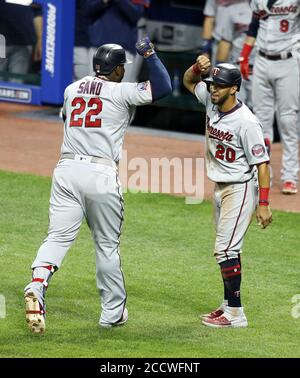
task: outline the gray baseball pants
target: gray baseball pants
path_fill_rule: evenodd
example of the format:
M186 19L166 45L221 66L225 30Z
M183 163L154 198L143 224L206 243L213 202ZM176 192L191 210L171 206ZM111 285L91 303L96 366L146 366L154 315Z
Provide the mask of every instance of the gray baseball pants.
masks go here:
M273 143L273 124L275 109L276 112L283 152L282 159L281 180L297 182L298 178L299 165L298 146L299 111L300 103L300 80L299 63L296 57L274 61L266 59L258 54L255 60L253 76L253 86L252 91L253 111L258 118L262 125L265 138L269 138Z
M41 246L33 263L32 268L48 265L53 265L59 268L64 258L75 239L84 218L85 218L93 236L96 252L96 280L101 299L102 311L100 319L100 323L115 323L121 318L125 306L126 298L125 284L120 259L119 248L121 228L123 219L123 199L116 166L111 166L92 162L61 159L54 170L51 193L49 215L49 226L48 235Z

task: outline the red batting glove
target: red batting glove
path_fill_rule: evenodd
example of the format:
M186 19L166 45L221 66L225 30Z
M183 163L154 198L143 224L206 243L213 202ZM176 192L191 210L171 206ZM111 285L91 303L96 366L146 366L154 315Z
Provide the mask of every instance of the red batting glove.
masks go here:
M240 65L240 69L242 76L245 80L249 80L249 70L249 56L253 48L253 46L246 44L244 44L239 60Z
M240 57L239 60L241 74L243 78L244 79L248 81L249 81L249 60L244 58L245 57Z

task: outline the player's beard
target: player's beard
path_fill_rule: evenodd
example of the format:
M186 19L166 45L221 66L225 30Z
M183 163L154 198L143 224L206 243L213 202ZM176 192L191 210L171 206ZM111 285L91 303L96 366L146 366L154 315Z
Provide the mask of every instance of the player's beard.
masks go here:
M228 92L222 95L223 96L218 95L217 99L213 99L211 93L211 102L215 105L221 106L227 101L230 96L229 90Z

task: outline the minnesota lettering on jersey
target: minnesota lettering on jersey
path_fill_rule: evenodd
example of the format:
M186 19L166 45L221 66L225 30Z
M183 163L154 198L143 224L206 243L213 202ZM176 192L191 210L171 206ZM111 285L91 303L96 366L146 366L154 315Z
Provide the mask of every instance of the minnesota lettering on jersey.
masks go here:
M209 134L209 138L216 139L220 141L224 141L225 140L229 142L231 142L233 138L233 134L227 131L225 132L217 128L210 125L210 119L211 118L207 117L206 126L208 134Z
M296 13L298 7L293 5L289 5L291 6L272 6L271 11L271 13L277 14L281 14L286 15L290 13Z
M270 12L263 10L256 12L254 12L254 17L258 19L262 19L268 16L273 15L288 15L291 13L296 13L298 9L298 6L292 5L288 6L273 6L271 7Z
M88 94L95 95L99 96L101 91L102 86L102 82L92 80L94 81L81 82L79 86L79 88L77 92L79 94Z

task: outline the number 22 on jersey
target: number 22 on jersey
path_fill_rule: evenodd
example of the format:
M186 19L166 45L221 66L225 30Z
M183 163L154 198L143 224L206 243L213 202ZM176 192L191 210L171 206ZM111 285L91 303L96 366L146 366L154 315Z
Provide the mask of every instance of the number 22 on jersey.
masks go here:
M86 100L82 97L75 97L70 105L74 108L71 114L70 127L81 127L83 126L87 128L101 128L102 119L96 117L101 113L103 105L102 101L97 97L93 97ZM85 108L89 109L85 116L81 114L87 109ZM92 120L93 115L95 118Z

